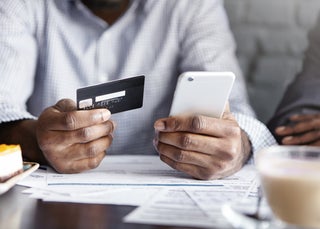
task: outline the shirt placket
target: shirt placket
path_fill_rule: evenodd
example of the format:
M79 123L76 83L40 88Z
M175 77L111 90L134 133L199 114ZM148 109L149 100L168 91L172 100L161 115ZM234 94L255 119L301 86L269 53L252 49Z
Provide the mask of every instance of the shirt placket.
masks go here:
M113 52L110 50L112 46L110 37L108 32L106 30L99 39L97 43L97 52L96 50L97 56L96 54L97 59L96 61L97 65L97 69L98 83L104 83L110 80L110 75L112 71L115 67L115 59L112 55Z

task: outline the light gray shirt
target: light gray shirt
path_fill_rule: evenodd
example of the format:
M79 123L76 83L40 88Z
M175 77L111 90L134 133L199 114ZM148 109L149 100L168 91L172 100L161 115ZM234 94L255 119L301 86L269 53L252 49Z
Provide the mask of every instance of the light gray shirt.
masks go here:
M143 108L112 115L117 124L114 141L108 153L148 154L155 153L152 143L154 133L153 124L157 119L168 115L178 75L185 71L233 71L237 77L230 99L231 109L238 121L241 128L245 130L250 138L254 150L273 144L274 140L267 128L255 118L252 110L248 103L244 81L235 56L235 44L229 28L222 0L203 0L199 1L189 0L180 1L174 0L132 0L129 10L114 24L110 25L93 14L78 0L0 0L0 122L36 118L45 107L51 106L64 97L75 100L77 88L142 74L146 76Z

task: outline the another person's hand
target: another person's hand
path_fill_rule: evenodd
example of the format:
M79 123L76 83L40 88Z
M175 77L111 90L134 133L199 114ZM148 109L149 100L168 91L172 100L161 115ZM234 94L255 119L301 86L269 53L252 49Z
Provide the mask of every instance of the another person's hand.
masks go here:
M281 126L275 129L275 133L282 138L281 143L284 145L305 145L320 146L320 114L306 114L304 115L294 115L290 117L290 121L294 123L287 126Z
M240 170L249 157L251 150L251 146L247 135L242 131L237 122L231 113L227 110L221 119L202 116L195 116L191 117L181 116L175 116L157 120L154 125L156 134L154 141L155 147L159 153L161 160L173 168L186 173L197 179L217 179L228 176Z
M61 100L55 105L44 110L40 116L37 123L36 132L38 144L49 164L54 167L55 170L61 173L75 173L90 169L97 167L105 155L105 152L111 144L113 139L112 135L114 128L114 123L109 120L111 113L106 109L99 109L80 111L77 110L74 101L67 99Z

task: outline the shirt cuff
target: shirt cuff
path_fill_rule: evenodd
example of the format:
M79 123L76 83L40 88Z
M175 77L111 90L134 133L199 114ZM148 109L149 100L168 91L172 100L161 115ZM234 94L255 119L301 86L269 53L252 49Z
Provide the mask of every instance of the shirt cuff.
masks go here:
M266 147L268 147L272 145L277 145L277 143L275 139L267 127L261 122L255 118L238 113L233 113L241 129L246 132L247 135L251 143L253 155L260 151L262 149ZM251 156L251 158L248 162L248 163L252 163L253 158Z
M20 109L9 105L4 104L0 104L0 123L10 122L15 121L29 119L37 119L37 117L36 117L25 110Z

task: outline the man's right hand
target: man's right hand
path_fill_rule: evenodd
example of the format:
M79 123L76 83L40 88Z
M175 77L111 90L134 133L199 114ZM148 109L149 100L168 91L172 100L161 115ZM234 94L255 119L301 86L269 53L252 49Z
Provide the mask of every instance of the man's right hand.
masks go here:
M112 142L115 125L110 119L111 114L107 109L77 110L75 102L68 99L63 99L53 106L44 110L37 121L36 130L36 135L39 147L42 151L49 164L57 171L61 173L76 173L97 167L105 156L105 152L110 146Z

